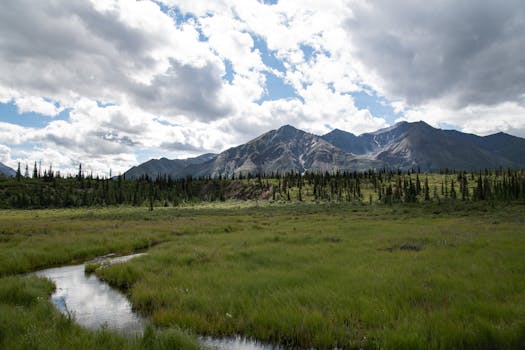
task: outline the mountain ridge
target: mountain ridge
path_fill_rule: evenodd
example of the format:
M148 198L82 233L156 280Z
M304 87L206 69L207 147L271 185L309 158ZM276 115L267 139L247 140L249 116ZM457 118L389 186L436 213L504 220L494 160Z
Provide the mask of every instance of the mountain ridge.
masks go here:
M169 160L165 158L153 159L132 168L123 174L128 178L136 178L146 175L151 176L166 175L174 178L190 176L197 177L206 177L233 176L262 173L281 173L291 171L302 172L337 171L361 171L370 169L391 168L408 169L417 167L424 171L434 171L446 168L460 170L474 170L499 167L525 168L525 139L500 132L492 135L482 136L464 133L454 130L437 129L422 121L417 122L399 122L389 127L357 135L338 129L321 136L309 133L288 125L267 132L243 144L228 149L218 154L205 154L194 158Z
M353 156L342 151L336 147L323 140L318 136L295 128L289 125L285 125L278 129L269 131L244 144L226 150L207 162L200 164L192 164L182 171L169 174L162 174L176 177L187 176L205 177L232 176L260 173L282 173L292 170L300 172L308 171L334 171L351 163L363 170L372 166L374 162L360 161Z
M15 170L0 162L0 175L6 175L4 176L14 177L16 176L16 172Z

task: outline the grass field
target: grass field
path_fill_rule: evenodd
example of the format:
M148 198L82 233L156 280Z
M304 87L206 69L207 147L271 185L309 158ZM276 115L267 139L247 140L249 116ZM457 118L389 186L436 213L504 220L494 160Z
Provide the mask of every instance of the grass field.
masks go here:
M218 336L238 334L291 347L339 348L430 349L516 349L525 348L525 205L489 206L485 204L456 202L450 205L387 206L311 204L274 204L250 202L228 202L207 206L155 209L152 213L144 208L24 211L1 211L0 216L0 329L0 348L56 348L56 344L65 344L64 348L190 348L196 345L184 331ZM148 248L148 254L127 263L95 271L98 275L127 292L134 307L150 318L155 327L148 330L144 339L126 339L106 331L94 333L83 330L53 309L47 298L53 286L44 280L15 274L48 266L80 261L108 253L123 254Z

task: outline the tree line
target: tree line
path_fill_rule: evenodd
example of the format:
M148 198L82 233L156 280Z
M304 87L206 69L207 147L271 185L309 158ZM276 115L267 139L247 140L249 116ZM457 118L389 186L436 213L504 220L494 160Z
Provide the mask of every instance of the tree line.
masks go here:
M304 173L294 172L262 174L242 174L229 177L178 178L174 179L167 176L145 177L137 179L127 179L123 176L105 177L86 175L80 164L78 174L63 176L51 168L45 169L35 163L31 173L26 165L23 173L19 164L15 178L0 177L0 208L54 208L128 205L135 206L147 206L151 209L158 206L177 206L181 204L204 201L222 201L230 199L245 199L279 201L318 201L355 202L390 205L396 203L411 203L459 201L516 202L525 203L525 171L499 168L472 172L448 170L430 174L422 173L418 168L405 171L397 169L385 169L362 171L308 172Z

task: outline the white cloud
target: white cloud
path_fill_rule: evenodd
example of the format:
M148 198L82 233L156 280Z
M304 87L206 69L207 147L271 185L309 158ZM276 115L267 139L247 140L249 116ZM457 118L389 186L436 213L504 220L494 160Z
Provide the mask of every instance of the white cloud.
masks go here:
M53 102L48 101L41 97L28 96L26 97L16 98L15 103L18 108L18 112L21 113L34 112L42 115L54 117L64 110L64 108L58 106Z
M27 133L32 131L32 129L23 127L16 125L10 123L0 122L0 139L3 143L8 144L20 144L25 141Z
M8 147L4 145L0 144L0 162L4 164L6 164L10 162L11 160L11 156L10 158L11 153L11 149Z
M33 2L20 0L0 4L0 30L4 33L0 48L3 53L0 68L0 88L15 90L20 98L31 98L35 96L45 96L67 107L79 97L120 104L125 103L160 114L174 117L178 114L185 114L193 118L205 120L220 118L230 113L228 102L223 96L223 63L210 50L207 45L200 42L195 25L189 22L179 26L153 2L125 0L116 1L86 1L74 0L63 3L45 1Z
M525 107L513 102L507 102L492 106L477 105L475 106L469 106L459 109L453 109L431 105L426 105L406 111L404 116L398 120L415 121L424 120L434 126L447 128L454 127L465 132L481 135L487 135L499 132L506 132L516 136L525 137Z
M236 72L240 74L245 74L252 70L265 70L266 68L261 59L259 50L254 50L254 43L252 37L248 33L244 31L246 28L245 24L228 16L220 15L212 15L199 20L203 32L208 38L208 43L212 49L218 53L219 57L230 61L234 67Z
M8 123L0 123L0 139L14 146L11 151L11 165L17 161L30 164L41 159L45 164L52 163L55 169L61 169L65 173L74 173L80 162L85 168L92 170L96 173L108 175L111 167L114 173L123 172L133 165L146 160L136 154L156 154L170 158L183 158L211 151L222 150L235 144L234 135L226 134L220 130L226 121L205 122L187 120L181 125L172 124L170 119L158 118L153 114L142 111L130 106L101 106L95 101L84 98L72 105L69 120L53 120L45 128L30 128L18 126Z

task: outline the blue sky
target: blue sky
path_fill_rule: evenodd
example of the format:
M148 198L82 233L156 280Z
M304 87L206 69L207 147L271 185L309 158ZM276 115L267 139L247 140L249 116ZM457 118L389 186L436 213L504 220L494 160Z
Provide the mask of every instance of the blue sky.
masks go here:
M525 137L525 65L519 56L508 53L525 51L524 3L514 0L496 5L488 1L467 0L459 9L453 0L440 1L438 13L428 4L402 0L398 2L379 0L369 4L344 0L295 1L219 0L210 1L176 0L139 1L131 0L73 0L65 2L19 0L0 4L0 28L5 38L0 44L0 124L0 161L10 166L41 161L65 172L75 172L80 162L96 173L120 172L151 158L184 158L206 152L216 152L246 142L264 132L288 123L311 133L324 134L336 127L357 134L389 126L400 120L414 121L423 120L436 127L451 128L483 135L501 131Z
M69 117L69 111L65 110L61 112L56 116L52 117L35 112L24 112L19 110L16 104L12 101L5 103L0 103L0 122L4 122L31 128L41 128L45 127L48 123L54 120L67 120Z

